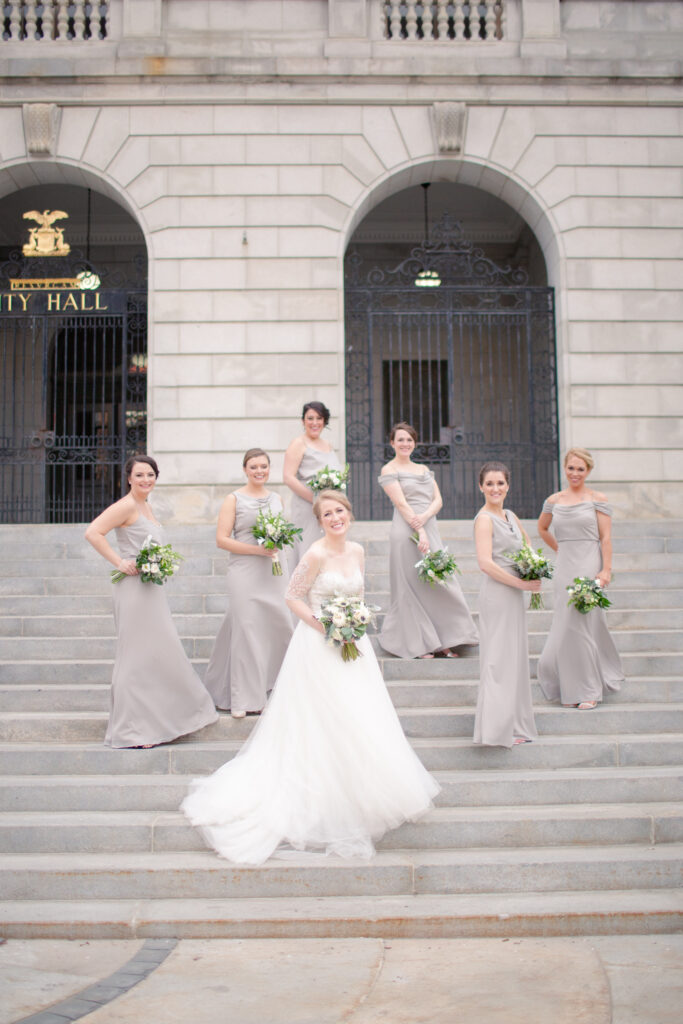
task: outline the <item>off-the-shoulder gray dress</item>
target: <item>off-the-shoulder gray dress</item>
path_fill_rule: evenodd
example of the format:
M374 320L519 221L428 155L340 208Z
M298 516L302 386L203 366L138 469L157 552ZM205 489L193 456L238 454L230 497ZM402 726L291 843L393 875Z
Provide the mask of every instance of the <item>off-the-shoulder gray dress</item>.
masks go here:
M293 630L291 615L285 603L285 592L289 577L285 552L280 554L283 576L273 576L271 558L231 553L227 573L228 609L217 636L205 676L205 683L217 707L234 711L256 712L262 710L279 671ZM235 491L236 507L233 537L240 542L256 546L257 542L252 532L259 511L282 512L281 498L274 491L261 500Z
M419 579L415 565L422 556L411 538L414 532L395 507L390 531L390 573L391 603L379 635L380 644L387 651L401 658L415 658L427 653L461 645L476 645L479 640L477 630L456 576L450 578L446 585L431 586ZM378 478L381 487L398 481L408 503L417 514L429 508L434 494L434 474L427 469L420 474L405 471L386 473ZM436 517L431 517L424 526L432 551L443 548Z
M188 660L173 622L167 599L166 586L142 582L138 576L128 576L112 587L117 643L111 690L111 704L105 744L118 748L160 744L195 731L215 721L218 717L209 694ZM115 529L121 559L135 559L148 536L161 545L166 543L162 526L141 516L132 525Z
M297 565L305 551L317 540L323 535L312 509L312 504L293 492L291 502L291 520L294 525L303 529L302 539L296 541L290 550L289 563L292 569ZM326 467L337 470L343 469L336 453L332 450L325 452L319 451L307 445L296 474L297 478L306 485L318 472Z
M503 584L484 574L481 586L479 608L480 652L480 677L473 738L475 743L511 747L515 736L533 740L537 735L532 708L525 603L526 595L524 591ZM477 516L488 515L493 525L492 546L492 560L511 575L517 576L513 563L504 553L518 551L524 542L516 519L505 509L505 520L482 509Z
M585 615L568 605L567 587L578 575L594 579L603 566L597 517L598 511L610 515L611 510L606 502L587 501L572 505L563 505L546 501L542 512L552 514L552 529L558 544L554 581L554 608L551 628L538 664L537 674L545 698L567 704L602 700L604 691L619 691L624 675L617 649L609 633L603 609L594 609Z

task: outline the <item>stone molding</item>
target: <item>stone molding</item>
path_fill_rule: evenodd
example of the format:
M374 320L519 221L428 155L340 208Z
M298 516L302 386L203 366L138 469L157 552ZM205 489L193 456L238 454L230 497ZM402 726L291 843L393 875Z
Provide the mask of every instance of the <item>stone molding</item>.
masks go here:
M27 153L31 155L54 156L56 152L61 116L61 108L55 103L32 103L22 105L23 124Z
M432 119L439 153L455 156L462 156L464 148L467 119L467 105L463 102L435 102L432 106Z

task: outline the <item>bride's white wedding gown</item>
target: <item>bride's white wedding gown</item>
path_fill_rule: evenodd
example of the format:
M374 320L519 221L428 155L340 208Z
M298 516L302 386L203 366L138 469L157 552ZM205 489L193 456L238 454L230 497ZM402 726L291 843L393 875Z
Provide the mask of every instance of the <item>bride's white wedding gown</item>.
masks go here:
M269 702L252 733L236 756L207 778L194 781L181 809L220 855L238 863L261 864L282 844L298 850L315 849L348 857L370 857L374 851L373 842L406 820L414 820L428 810L439 787L407 742L390 699L369 639L364 636L357 645L363 656L352 662L343 662L338 648L330 647L322 634L300 621L291 640ZM317 575L307 597L316 615L324 602L336 594L361 595L364 585L359 569L350 578L328 570Z

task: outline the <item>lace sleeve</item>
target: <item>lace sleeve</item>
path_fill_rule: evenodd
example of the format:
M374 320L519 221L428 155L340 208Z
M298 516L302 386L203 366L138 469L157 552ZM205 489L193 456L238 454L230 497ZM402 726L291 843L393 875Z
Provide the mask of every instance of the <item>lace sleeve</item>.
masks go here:
M285 599L305 599L309 591L316 574L306 557L304 556L292 573L286 590Z

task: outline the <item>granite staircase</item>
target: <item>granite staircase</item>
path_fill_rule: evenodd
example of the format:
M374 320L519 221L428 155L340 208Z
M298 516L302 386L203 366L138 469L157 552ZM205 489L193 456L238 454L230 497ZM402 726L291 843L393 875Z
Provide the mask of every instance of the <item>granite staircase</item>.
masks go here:
M443 787L436 807L427 817L387 835L370 863L291 853L259 867L237 867L213 855L177 809L191 778L208 773L235 754L254 722L221 715L219 722L183 740L150 750L110 750L103 746L114 641L107 567L82 539L82 526L0 526L0 935L20 937L441 936L553 935L677 931L683 918L683 522L616 522L612 607L607 613L628 677L623 689L591 713L548 705L533 682L539 741L512 749L474 747L471 740L478 671L476 650L458 660L408 661L382 656L384 676L410 742ZM225 557L214 548L212 526L182 526L168 531L187 561L168 591L180 635L201 673L225 608ZM386 608L388 601L387 524L357 523L353 535L366 545L369 597ZM442 530L463 571L462 586L476 612L478 581L469 522L450 522ZM532 673L549 624L551 610L529 614Z

